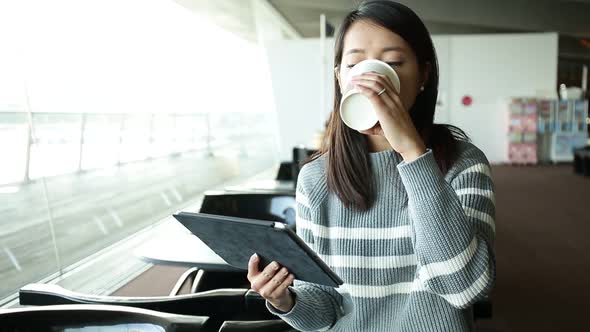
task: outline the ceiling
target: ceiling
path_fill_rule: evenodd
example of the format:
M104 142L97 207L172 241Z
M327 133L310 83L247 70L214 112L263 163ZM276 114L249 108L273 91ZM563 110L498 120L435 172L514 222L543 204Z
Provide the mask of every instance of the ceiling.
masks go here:
M402 3L413 9L425 22L432 34L459 33L532 32L556 31L563 35L590 38L590 0L576 0L572 1L558 0L398 0ZM320 31L319 17L322 13L326 15L327 21L337 28L346 14L358 4L359 0L268 0L303 37L319 37Z
M562 35L590 38L590 0L398 0L413 9L425 22L432 34L468 33L535 32L558 32ZM287 24L302 37L320 37L320 15L325 13L328 23L337 28L347 13L363 0L187 0L173 0L196 13L208 16L228 30L252 39L256 39L256 28L253 6L263 4L271 9Z
M226 30L234 33L248 40L256 41L257 37L253 8L253 2L258 0L173 0L198 15L203 16L213 21Z
M423 20L432 34L460 34L526 32L558 32L560 36L560 55L565 53L569 57L581 57L590 60L590 0L398 0L415 11ZM197 14L205 16L225 29L254 42L260 37L260 29L260 16L261 7L264 14L262 20L273 20L266 25L278 24L283 32L288 30L287 37L316 38L320 36L320 15L325 13L327 22L337 29L340 23L348 12L356 7L361 0L185 0L173 0ZM587 38L588 42L581 43L581 38Z

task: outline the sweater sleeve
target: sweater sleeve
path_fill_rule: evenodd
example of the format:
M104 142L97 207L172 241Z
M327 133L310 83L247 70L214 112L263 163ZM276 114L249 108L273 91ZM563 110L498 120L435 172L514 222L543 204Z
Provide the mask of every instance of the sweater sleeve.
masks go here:
M484 154L478 149L471 145L460 156L454 167L453 173L449 172L449 179L444 178L430 150L417 159L409 163L401 162L397 167L408 196L408 207L414 230L414 246L418 264L418 278L426 290L440 296L456 308L466 308L486 295L493 286L495 278L495 258L493 248L495 233L495 203L493 185L489 164Z
M335 324L338 319L344 315L342 305L343 300L342 296L335 288L327 286L306 282L299 280L295 280L294 285L289 288L295 297L295 303L293 308L287 313L280 312L267 301L266 306L271 313L278 316L291 326L300 331L325 331L331 328ZM313 248L313 231L311 226L313 223L313 215L310 200L304 188L305 166L300 174L297 186L296 195L296 202L297 206L296 215L297 220L296 224L297 228L297 233L307 245Z

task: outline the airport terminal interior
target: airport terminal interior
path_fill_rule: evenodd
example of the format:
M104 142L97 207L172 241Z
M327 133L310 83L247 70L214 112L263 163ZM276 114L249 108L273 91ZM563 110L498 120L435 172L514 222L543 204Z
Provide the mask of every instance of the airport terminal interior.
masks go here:
M464 331L495 332L530 331L587 331L590 271L590 143L589 134L590 0L403 0L399 1L323 0L16 0L0 3L0 332L9 331ZM414 115L394 118L376 109L403 107L392 96L412 90L416 101L430 96L434 122L462 129L481 162L455 172L467 179L484 178L486 187L459 187L446 176L463 164L456 158L452 168L436 168L440 152L424 131L395 126L396 119L418 126ZM402 8L410 8L426 28L437 57L423 67L420 59L425 50L413 47L419 29L385 28L382 23L364 26L375 31L355 40L349 31L358 31L363 15L378 15L397 28L411 23ZM284 284L292 309L283 311L251 280L265 276L266 264L283 258L296 282ZM356 188L379 188L396 185L392 200L405 197L404 206L384 212L359 211L345 202L361 194ZM343 65L352 56L360 60L378 60L376 67L350 65L366 78L372 70L391 82L372 89L344 90ZM387 169L398 178L367 187L376 174L350 171L357 165L377 165L384 155L400 163ZM404 131L417 133L411 142L424 142L419 155L412 159L392 141ZM368 50L379 43L380 32L407 46L377 54ZM412 58L429 73L415 88L407 74ZM458 225L477 235L464 253L452 247L462 235ZM369 270L379 274L368 287L359 281ZM399 53L408 62L391 66L387 56ZM374 215L391 221L383 229L370 223ZM464 195L486 202L486 210L461 199ZM420 208L419 200L440 202L440 209ZM393 220L405 213L408 225L395 227ZM353 42L368 45L366 50L347 51ZM358 224L350 215L369 216L367 225ZM369 256L359 244L378 243ZM355 9L361 19L346 25ZM486 287L476 273L485 267ZM421 168L431 160L434 166L429 174ZM251 265L254 252L258 252L260 264ZM376 148L375 142L389 142L388 148ZM436 237L448 226L450 237ZM468 281L465 290L450 286ZM406 243L409 251L401 252L397 244ZM382 135L365 132L378 127ZM401 11L388 16L387 7Z

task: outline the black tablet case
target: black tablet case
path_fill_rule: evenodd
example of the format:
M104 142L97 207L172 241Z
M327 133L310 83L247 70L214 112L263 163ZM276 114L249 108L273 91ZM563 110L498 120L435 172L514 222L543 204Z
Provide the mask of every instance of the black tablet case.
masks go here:
M296 279L334 287L340 286L344 282L292 231L278 223L279 227L275 227L275 222L189 212L181 212L173 215L176 219L207 245L218 255L229 264L238 268L247 270L250 257L256 252L261 259L261 269L272 261L276 261L287 268L294 275Z

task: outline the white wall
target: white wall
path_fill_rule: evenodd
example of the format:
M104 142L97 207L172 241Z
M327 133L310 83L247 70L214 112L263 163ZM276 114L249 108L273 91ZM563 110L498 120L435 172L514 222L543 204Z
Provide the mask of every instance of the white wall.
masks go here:
M439 99L444 103L436 109L435 122L454 124L463 129L486 154L492 163L507 162L506 117L501 105L507 98L515 96L521 97L542 95L555 96L557 76L558 36L555 32L531 34L464 35L433 36L439 59L440 73ZM276 41L266 45L269 59L281 140L281 158L287 160L291 158L291 148L295 145L302 144L309 145L316 131L321 129L332 104L333 92L333 39L326 41L327 69L323 80L321 74L320 43L318 39ZM327 99L323 111L319 101L322 81L327 92ZM473 97L473 104L468 107L462 105L461 100L466 95Z
M291 160L292 156L291 152L293 147L297 145L311 146L312 140L315 134L322 129L329 113L333 98L333 40L326 41L326 55L327 63L324 75L321 74L320 39L300 39L298 40L288 40L270 41L265 44L270 65L272 84L277 113L280 141L280 155L282 160ZM321 104L321 92L322 88L326 89L326 102L323 108Z
M446 37L442 38L437 38L433 35L433 41L437 54L439 66L439 92L437 105L435 113L435 123L450 123L450 119L449 94L451 82L450 78L451 76L449 62L450 64L450 38Z
M436 119L456 125L466 131L476 145L484 151L491 162L496 163L507 162L506 114L504 108L506 100L511 97L545 96L556 97L558 49L558 35L554 33L541 33L539 34L509 34L487 35L433 36L438 53L441 70L441 93L448 93L447 109L441 110ZM461 101L464 95L472 96L474 103L470 106L464 106Z

